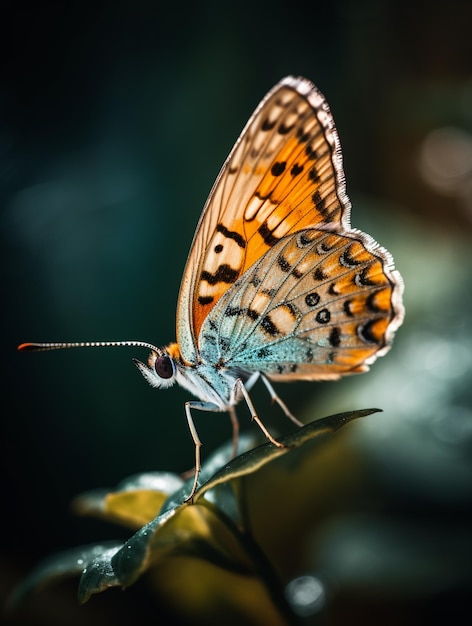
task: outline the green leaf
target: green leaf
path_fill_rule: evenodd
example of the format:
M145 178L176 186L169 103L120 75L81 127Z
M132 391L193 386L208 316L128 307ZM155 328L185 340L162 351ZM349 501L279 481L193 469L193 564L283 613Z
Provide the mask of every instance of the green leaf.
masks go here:
M168 499L169 495L179 490L183 483L182 479L175 474L167 472L152 472L132 476L123 481L112 491L100 489L87 492L74 499L73 506L76 513L83 515L88 515L105 518L110 521L116 522L132 528L140 528L155 518L160 511L164 502Z
M89 563L82 573L79 585L78 597L80 603L84 603L94 594L113 586L128 586L137 579L146 568L149 555L149 540L159 528L171 517L175 514L175 510L159 516L139 530L124 544L112 551L107 551L99 555Z
M46 559L38 565L14 591L9 601L10 606L16 606L26 599L32 593L38 591L47 585L62 579L73 577L81 574L88 564L99 556L107 555L108 560L121 546L121 543L109 541L98 544L92 544L75 548L58 553Z
M127 587L136 581L151 565L171 561L175 555L210 564L216 572L225 572L233 576L260 577L257 553L249 547L248 536L241 532L238 520L240 502L231 486L232 481L255 472L263 466L317 438L334 432L350 421L374 413L378 409L367 409L339 414L312 422L279 440L285 447L277 447L270 443L253 448L253 439L246 436L240 438L239 456L228 462L232 447L230 442L217 450L203 465L200 478L203 482L195 494L193 507L185 501L193 479L182 485L181 479L175 475L166 473L155 473L136 475L124 481L111 493L100 490L79 497L77 503L84 513L104 516L131 525L147 521L125 544L109 543L82 547L59 554L40 565L17 590L14 597L16 602L33 590L53 580L82 573L78 594L80 602L85 602L94 594L113 586ZM160 513L150 521L148 520L160 506Z
M251 449L230 461L199 487L194 496L194 502L198 501L208 490L212 489L218 485L252 473L279 457L301 446L308 441L327 434L333 433L352 420L381 411L378 409L365 409L341 413L314 421L299 429L288 436L278 439L285 447L278 447L271 443L267 443L255 448Z
M84 572L80 581L79 596L81 602L87 601L92 594L100 592L111 586L129 586L141 575L158 556L159 552L182 549L183 544L187 543L187 551L196 539L202 536L214 546L216 542L214 528L216 522L208 518L208 509L198 505L198 501L207 492L217 486L252 473L280 456L300 447L307 442L321 436L334 432L352 420L374 413L378 409L369 409L339 414L312 422L280 440L286 447L280 448L270 443L248 450L225 465L204 482L195 494L193 507L186 503L187 485L172 495L164 505L159 516L142 528L125 543L122 547L111 555L99 556ZM218 465L221 458L227 456L227 445L216 452L203 467L201 474L206 477L213 468ZM217 498L214 503L216 510L218 506Z

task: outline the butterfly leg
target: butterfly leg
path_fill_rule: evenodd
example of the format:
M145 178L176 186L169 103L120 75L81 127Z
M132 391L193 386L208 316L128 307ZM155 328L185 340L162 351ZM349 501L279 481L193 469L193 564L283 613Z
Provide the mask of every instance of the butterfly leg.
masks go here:
M262 374L259 375L265 385L271 397L272 401L275 401L281 408L287 417L298 426L301 427L305 425L293 415L285 404L275 391L267 378Z
M228 411L232 425L232 458L236 457L238 452L239 434L239 422L237 417L236 412L233 406L229 406Z
M256 413L255 408L252 402L248 392L242 380L238 378L235 383L236 390L240 391L251 413L251 417L253 421L255 421L266 437L272 444L276 446L281 448L285 447L283 443L278 442L270 433L264 425Z
M189 401L185 403L185 411L188 424L193 441L195 445L195 469L193 486L189 495L186 499L186 502L192 502L193 498L198 486L198 480L201 469L201 462L200 449L202 445L197 432L191 413L192 409L211 412L220 412L221 410L217 405L207 402Z

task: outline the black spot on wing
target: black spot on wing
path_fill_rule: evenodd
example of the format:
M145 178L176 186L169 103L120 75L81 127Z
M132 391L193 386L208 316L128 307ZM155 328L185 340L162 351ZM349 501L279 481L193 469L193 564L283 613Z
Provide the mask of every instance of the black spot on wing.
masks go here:
M198 303L203 306L209 304L214 300L213 296L199 296L198 299Z
M296 133L297 138L300 143L304 143L308 141L310 138L310 134L309 132L305 132L304 133L303 128L299 128Z
M354 313L352 311L353 300L345 300L343 304L343 306L345 314L349 317L354 317Z
M227 264L223 264L218 267L217 271L213 274L205 270L201 274L201 280L206 281L209 285L214 285L220 282L231 284L238 278L239 271L232 268Z
M328 338L329 342L332 347L337 347L340 345L341 341L341 335L339 327L333 327Z
M222 223L218 223L216 227L216 231L221 233L227 238L234 240L238 246L244 249L246 246L246 242L244 238L243 238L241 234L235 231L231 231L225 227Z
M375 324L379 321L376 319L372 319L363 324L358 326L357 331L358 335L364 343L373 344L381 344L381 338L379 338L375 331Z
M257 288L259 287L262 281L257 275L258 274L254 274L250 281L249 280L249 284Z
M309 160L314 160L318 158L318 153L309 143L305 148L305 153Z
M316 251L319 256L329 253L331 251L332 247L328 245L326 241L321 241L316 247Z
M281 161L283 162L276 162L272 165L271 170L271 174L276 177L281 175L285 170L286 166L286 161Z
M277 262L280 268L284 273L288 273L291 271L292 267L290 263L287 260L281 253L277 258Z
M270 318L270 315L266 315L262 320L261 322L261 326L264 330L265 332L271 336L275 336L279 334L280 331Z
M378 313L383 312L383 308L379 307L376 301L376 298L378 294L378 291L371 293L366 299L366 305L369 310L374 313Z
M303 248L309 246L313 243L313 239L305 232L303 232L298 236L297 241L297 246L301 248Z
M326 202L318 190L312 194L312 200L315 207L320 213L327 222L329 219L329 211L326 205Z
M256 320L259 318L259 314L255 309L251 309L250 307L246 309L246 314L250 319L255 321Z
M270 120L269 118L265 118L261 126L261 130L263 131L267 131L272 130L277 122L277 118L273 119L275 120Z
M365 267L362 271L356 274L354 278L354 282L356 286L374 286L378 284L376 281L374 281L367 275L370 268L369 267Z
M319 302L320 301L320 297L318 293L314 292L310 293L305 296L305 302L307 306L312 307L316 306Z
M340 264L348 268L352 268L362 264L362 262L353 257L352 252L352 244L339 256L339 260Z
M325 324L329 322L331 317L329 310L325 308L319 311L316 316L316 321L321 324Z
M279 134L284 135L288 133L294 128L295 124L290 125L286 125L283 123L281 123L277 131Z
M224 310L224 315L228 317L232 317L241 315L243 313L243 309L239 307L235 307L229 306Z
M297 176L302 172L304 168L303 165L298 165L300 164L295 163L292 167L290 172L293 178Z
M268 227L266 221L260 225L258 232L266 244L267 245L272 247L274 245L279 241L279 238L273 235L273 233Z
M320 181L320 177L316 168L314 167L312 167L309 172L308 175L309 180L313 181L313 182L317 183Z
M269 357L271 353L270 350L266 347L262 347L257 353L257 357L262 359L267 358Z
M300 312L297 307L295 307L292 303L288 302L283 303L283 307L289 311L291 316L295 320L299 317L300 313Z
M313 275L315 281L323 281L328 279L329 277L323 270L321 267L317 267L314 272Z

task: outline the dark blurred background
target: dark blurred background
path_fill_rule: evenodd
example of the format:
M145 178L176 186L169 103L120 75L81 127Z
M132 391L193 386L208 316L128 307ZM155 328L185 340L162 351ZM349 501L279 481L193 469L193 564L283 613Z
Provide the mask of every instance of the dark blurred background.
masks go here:
M193 448L182 407L189 394L179 389L153 391L134 368L131 357L146 358L146 351L127 349L18 354L15 346L24 341L142 339L161 346L175 339L175 310L181 274L199 215L216 175L248 117L265 93L286 73L313 79L330 103L342 142L353 225L369 232L391 251L406 282L406 321L391 352L369 374L332 384L294 384L277 388L294 413L306 420L343 410L377 405L385 411L351 427L352 445L369 457L380 478L385 507L398 513L382 518L395 526L401 509L401 546L408 554L425 527L431 539L424 552L438 575L430 585L419 575L407 584L416 600L413 623L426 623L437 610L449 617L471 591L472 395L469 381L472 364L471 304L472 164L472 6L458 0L442 2L351 0L328 2L169 3L125 1L1 3L0 161L3 298L2 315L3 485L1 569L3 597L43 556L72 546L130 534L113 527L73 516L68 506L75 494L97 487L111 487L130 474L154 470L184 471L193 465ZM79 610L74 603L75 583L53 596L57 609L25 610L21 623L121 623L137 610L154 615L153 598L141 584L123 594L110 591ZM206 454L231 434L228 417L203 413L196 418ZM337 527L336 546L359 545L356 522ZM271 410L266 394L254 392L261 415ZM337 574L335 556L324 556ZM276 416L274 429L288 427ZM368 509L375 509L375 491Z

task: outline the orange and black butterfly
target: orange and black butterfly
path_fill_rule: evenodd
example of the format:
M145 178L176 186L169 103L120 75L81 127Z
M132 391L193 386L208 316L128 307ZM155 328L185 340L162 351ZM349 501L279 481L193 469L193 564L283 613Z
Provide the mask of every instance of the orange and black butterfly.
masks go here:
M196 447L196 473L189 500L195 492L200 468L199 441L191 411L198 410L230 413L237 442L236 403L244 399L253 417L270 440L279 446L258 418L248 392L259 378L292 421L299 423L272 388L272 381L323 380L366 371L376 359L387 352L404 315L402 301L403 283L390 254L370 236L350 226L350 203L346 193L339 139L328 104L316 87L305 78L285 77L266 95L248 122L222 168L210 194L198 224L182 280L177 309L177 341L163 348L139 341L64 343L29 343L20 345L20 350L42 350L71 347L131 345L151 348L148 364L134 361L148 382L155 387L168 387L176 381L199 399L185 403L186 416Z

